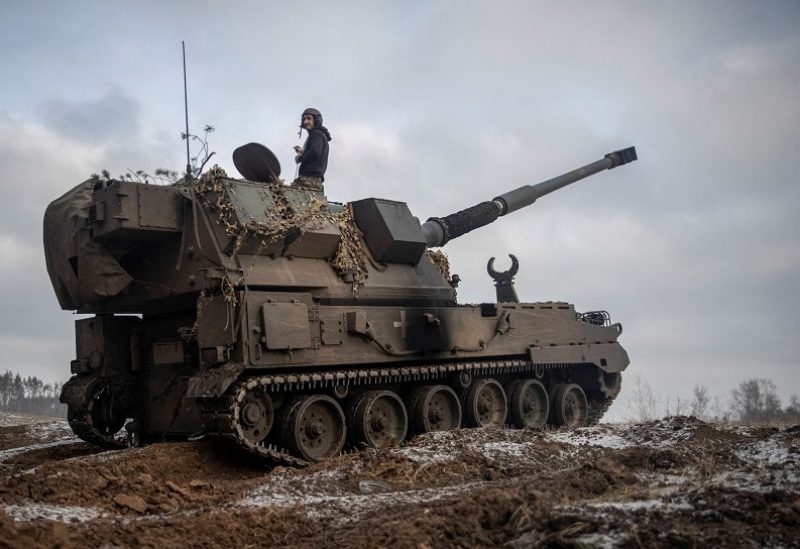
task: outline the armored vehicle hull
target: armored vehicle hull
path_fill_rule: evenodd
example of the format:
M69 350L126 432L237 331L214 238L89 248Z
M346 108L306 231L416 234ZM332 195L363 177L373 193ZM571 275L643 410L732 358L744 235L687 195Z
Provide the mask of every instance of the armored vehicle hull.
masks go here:
M576 427L597 422L620 391L621 373L630 361L618 341L622 328L602 312L579 314L571 304L561 302L519 303L507 277L497 303L464 306L456 301L457 277L451 276L444 254L427 250L534 201L516 191L442 219L436 217L421 225L403 203L372 198L340 206L313 192L285 186L276 181L254 182L231 179L217 168L197 180L165 186L92 178L52 203L45 214L45 246L49 273L61 307L95 315L76 321L76 357L62 395L74 432L87 441L111 447L154 440L217 437L279 462L299 465L336 455L346 446L382 446L399 443L420 432L506 424L519 428ZM629 161L616 152L589 166L598 172ZM585 166L574 180L590 175ZM528 192L544 194L540 185Z

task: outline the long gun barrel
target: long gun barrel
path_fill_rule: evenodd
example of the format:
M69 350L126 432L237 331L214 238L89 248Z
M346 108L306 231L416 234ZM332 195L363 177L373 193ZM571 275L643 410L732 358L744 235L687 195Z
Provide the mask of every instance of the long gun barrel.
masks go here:
M533 204L538 198L599 172L632 162L638 159L634 146L606 154L602 159L535 185L526 185L496 197L491 201L486 201L443 218L434 217L427 220L422 226L422 231L429 247L443 246L450 240L494 221L499 217Z

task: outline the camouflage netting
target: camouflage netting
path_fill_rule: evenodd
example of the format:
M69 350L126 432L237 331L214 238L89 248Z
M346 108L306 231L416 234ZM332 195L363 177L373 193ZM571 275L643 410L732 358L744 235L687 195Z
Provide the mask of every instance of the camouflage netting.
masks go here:
M241 225L235 215L234 208L224 192L223 182L228 176L222 169L215 165L212 169L197 180L195 188L199 198L205 206L209 206L217 215L218 222L222 224L227 234L235 239L233 255L238 253L244 241L248 238L260 238L262 246L266 247L280 238L284 237L291 231L299 231L301 234L310 230L320 230L328 224L326 203L315 197L311 198L306 209L300 212L293 211L285 198L284 185L277 183L263 183L264 187L268 189L275 200L275 207L267 213L267 221L257 221L253 220Z
M437 269L446 280L450 281L451 277L448 257L442 250L434 250L428 249L426 252L432 262Z
M354 297L357 297L359 288L364 285L367 274L365 258L367 253L363 245L362 234L356 225L353 217L352 210L349 205L337 214L329 214L331 222L337 225L341 234L341 238L335 254L330 262L335 271L345 280L350 280Z
M43 229L45 259L48 273L61 308L65 310L74 310L92 302L117 295L130 285L133 279L119 264L102 243L93 240L87 222L92 193L97 179L93 177L75 187L49 204L44 214Z
M346 206L341 213L331 213L327 206L327 202L312 195L306 208L299 212L292 209L285 195L286 187L280 183L263 183L275 200L275 207L267 213L267 221L249 221L243 225L238 221L232 205L224 191L224 180L229 178L223 169L216 165L195 181L195 190L202 204L216 213L218 223L222 225L226 233L235 240L232 256L237 256L245 240L253 238L260 239L261 250L292 232L300 235L309 231L320 230L329 225L334 224L340 229L341 237L336 253L329 261L336 272L342 279L351 283L354 297L357 296L359 288L364 285L367 274L365 258L366 252L363 246L359 229L355 225L350 208ZM226 297L232 296L232 287L225 292Z

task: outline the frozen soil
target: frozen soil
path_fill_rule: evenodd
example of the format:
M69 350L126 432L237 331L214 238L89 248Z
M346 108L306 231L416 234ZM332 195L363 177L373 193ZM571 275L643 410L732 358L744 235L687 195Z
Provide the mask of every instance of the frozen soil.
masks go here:
M401 447L350 453L305 469L270 467L242 453L207 442L154 444L143 448L103 451L74 438L65 421L0 417L0 547L180 547L191 546L372 547L521 547L798 546L800 535L800 426L785 428L742 427L708 424L686 416L633 425L602 425L573 432L555 431L540 432L498 429L463 430L419 436Z

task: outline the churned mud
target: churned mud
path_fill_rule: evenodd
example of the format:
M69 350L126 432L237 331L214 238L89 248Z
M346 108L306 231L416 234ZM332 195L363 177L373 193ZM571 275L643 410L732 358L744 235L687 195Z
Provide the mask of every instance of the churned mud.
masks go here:
M573 432L540 432L497 429L464 430L420 436L401 447L348 454L305 469L273 468L238 452L205 442L156 444L142 448L102 451L76 439L65 422L0 415L0 547L179 547L192 546L369 547L587 547L798 546L800 535L800 426L785 428L721 426L682 417L635 425L602 425Z

